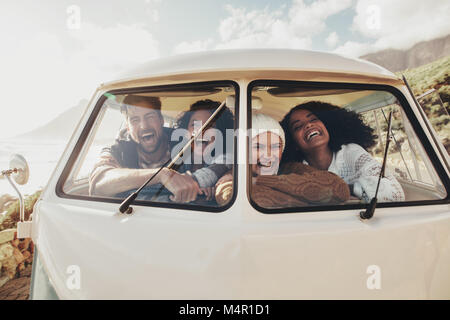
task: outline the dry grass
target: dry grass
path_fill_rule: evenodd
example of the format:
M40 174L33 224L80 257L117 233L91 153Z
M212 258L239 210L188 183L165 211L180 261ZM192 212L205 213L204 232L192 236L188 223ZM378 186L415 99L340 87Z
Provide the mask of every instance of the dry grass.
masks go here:
M19 200L7 194L0 196L0 202L1 204L0 209L2 213L0 215L0 231L11 228L16 228L18 222L20 217L19 204ZM29 217L33 210L34 205L39 198L41 194L42 190L39 190L31 195L25 197L24 201L25 205L25 220L29 219Z

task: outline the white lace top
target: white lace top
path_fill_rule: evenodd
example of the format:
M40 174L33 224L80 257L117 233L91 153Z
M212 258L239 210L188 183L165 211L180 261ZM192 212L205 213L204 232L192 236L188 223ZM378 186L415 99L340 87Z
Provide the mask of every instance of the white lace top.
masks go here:
M333 158L328 170L339 176L349 185L353 185L353 194L368 203L374 197L381 168L381 164L374 159L366 150L359 145L351 143L352 144L342 145L341 149L337 152L333 153ZM405 200L404 192L400 184L393 175L386 170L385 177L381 179L377 198L379 202L396 202Z

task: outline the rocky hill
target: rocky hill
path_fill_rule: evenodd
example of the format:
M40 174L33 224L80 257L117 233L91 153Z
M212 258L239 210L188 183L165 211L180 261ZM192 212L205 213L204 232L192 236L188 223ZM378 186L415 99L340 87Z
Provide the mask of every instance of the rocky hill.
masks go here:
M382 66L391 71L395 72L407 69L415 68L434 61L443 57L450 55L450 34L444 37L418 43L408 50L401 50L389 49L361 56L360 58L370 61Z

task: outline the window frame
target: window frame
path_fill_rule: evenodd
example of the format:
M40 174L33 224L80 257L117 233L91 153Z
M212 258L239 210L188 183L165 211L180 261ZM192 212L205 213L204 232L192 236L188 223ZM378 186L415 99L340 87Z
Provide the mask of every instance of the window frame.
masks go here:
M107 99L106 94L120 95L127 94L135 94L171 90L195 88L203 86L233 86L235 98L234 126L234 130L237 130L239 125L239 105L240 87L237 82L230 80L221 80L219 81L194 82L166 85L151 86L116 89L104 92L97 101L69 157L58 179L55 189L56 195L60 198L120 204L124 199L120 199L107 197L76 195L71 195L64 192L63 187L73 168L84 146L88 139L98 117L104 103ZM193 211L214 212L222 212L228 210L234 203L237 197L238 188L237 184L238 178L238 167L237 163L238 155L238 143L237 136L234 135L233 162L233 195L229 202L223 206L210 206L194 204L187 204L167 202L154 202L146 200L135 200L132 204L147 207L156 207L177 209Z
M259 79L250 82L247 87L247 129L251 130L252 102L252 91L255 86L270 86L301 87L319 89L345 89L362 90L383 91L391 93L398 101L400 106L405 113L418 139L425 151L435 171L446 191L447 195L445 199L396 202L384 202L376 204L378 208L401 207L447 204L450 203L450 179L418 120L415 116L412 109L406 98L401 91L394 87L388 85L338 82L325 82L294 80L281 80ZM346 210L365 209L367 204L316 205L306 206L302 207L268 208L261 207L254 202L251 196L251 164L248 160L247 169L247 197L251 205L258 211L265 214L272 214L302 212L308 212ZM247 139L247 159L250 159L250 139Z

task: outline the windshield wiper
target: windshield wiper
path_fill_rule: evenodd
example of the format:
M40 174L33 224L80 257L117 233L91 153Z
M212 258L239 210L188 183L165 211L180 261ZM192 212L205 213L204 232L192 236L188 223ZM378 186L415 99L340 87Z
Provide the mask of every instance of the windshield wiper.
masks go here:
M194 133L190 140L189 140L172 160L170 159L168 160L138 189L127 197L121 204L119 208L119 212L124 213L131 214L133 210L130 206L137 197L141 191L164 167L171 168L175 163L184 153L198 137L223 108L225 106L226 100L224 100L221 104L208 119L196 133Z
M361 219L369 219L373 217L375 209L376 209L377 201L377 196L381 179L385 177L385 173L386 161L388 152L389 144L391 140L391 130L392 114L392 110L389 115L386 142L382 166L377 184L376 191L374 197L373 197L365 211L361 211L360 214Z

